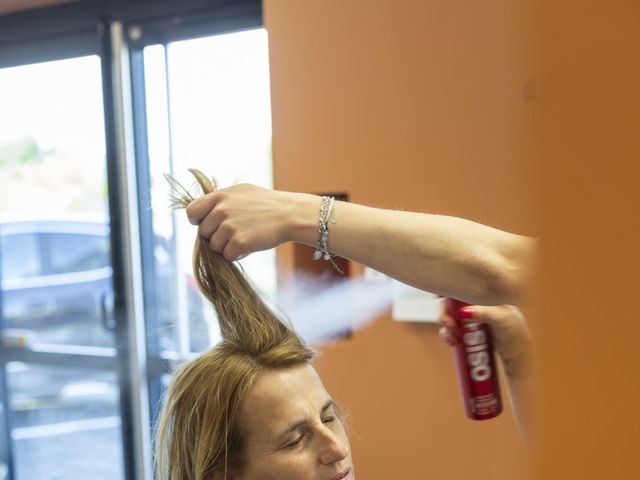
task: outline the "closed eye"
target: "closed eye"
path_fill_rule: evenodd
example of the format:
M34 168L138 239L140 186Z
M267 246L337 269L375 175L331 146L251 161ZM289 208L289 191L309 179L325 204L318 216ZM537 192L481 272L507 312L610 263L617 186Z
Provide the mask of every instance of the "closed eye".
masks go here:
M309 425L306 420L301 420L290 425L281 436L285 438L297 431L303 432L293 440L283 444L278 448L283 449L291 449L301 444L306 437L311 434ZM330 424L335 421L337 417L335 414L335 408L333 400L329 399L323 406L320 413L321 422L324 424Z
M285 445L284 448L292 448L298 445L302 442L305 437L306 434L301 434L301 435L291 442Z

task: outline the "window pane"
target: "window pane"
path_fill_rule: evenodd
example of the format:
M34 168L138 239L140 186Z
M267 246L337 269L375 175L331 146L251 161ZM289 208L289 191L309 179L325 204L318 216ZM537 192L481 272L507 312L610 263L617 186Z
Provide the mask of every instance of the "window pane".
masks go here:
M0 186L0 235L15 233L15 240L3 240L1 245L3 298L2 307L2 326L18 332L28 346L39 343L109 347L115 346L113 333L109 328L111 302L113 291L109 254L108 203L101 68L100 57L91 56L4 69L0 69ZM41 252L37 255L35 237Z
M191 258L196 229L187 222L183 211L171 212L168 207L168 188L162 173L171 172L186 186L193 185L193 178L188 176L187 169L197 168L214 177L221 188L243 182L251 182L268 188L272 186L270 102L267 35L264 29L254 30L172 43L165 47L159 45L148 47L144 50L149 154L150 160L153 227L156 240L167 246L167 263L156 262L155 271L145 272L145 282L154 282L159 291L173 294L158 296L154 305L147 305L147 313L157 320L156 332L161 351L178 352L182 357L202 350L218 340L219 334L212 309L204 303L193 278ZM275 255L273 251L256 253L241 261L244 269L264 295L274 295L276 282Z
M118 446L120 439L119 399L117 379L114 372L77 368L32 365L19 362L12 362L7 365L7 374L12 430L11 434L15 450L14 469L18 480L44 479L93 480L123 478L121 452Z
M48 234L43 237L48 247L48 251L51 270L49 273L56 274L79 272L102 268L110 265L109 252L110 246L108 232L105 231L105 235L101 236L78 233L70 233Z
M8 406L3 414L9 421L15 479L120 479L124 477L118 369L76 368L78 361L74 354L82 351L87 358L115 356L115 341L112 329L113 278L109 255L109 220L101 62L98 55L3 69L0 73L0 235L17 234L36 239L41 252L33 253L33 240L24 240L13 246L5 240L0 244L3 268L0 319L3 341L12 344L3 357L7 383ZM32 363L16 362L18 355ZM35 363L51 361L47 366Z
M40 254L37 241L37 236L34 234L18 234L2 235L2 227L0 224L0 238L1 272L3 280L9 280L24 279L40 275L41 273Z

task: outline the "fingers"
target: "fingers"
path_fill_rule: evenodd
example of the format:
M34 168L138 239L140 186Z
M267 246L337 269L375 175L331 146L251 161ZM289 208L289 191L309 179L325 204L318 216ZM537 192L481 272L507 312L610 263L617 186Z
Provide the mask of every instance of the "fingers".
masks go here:
M526 370L531 354L531 339L524 316L517 308L508 305L496 306L469 305L460 309L460 322L465 323L477 322L489 325L493 336L493 345L497 354L501 357L508 375L512 378ZM455 346L462 340L462 333L453 318L442 312L440 319L442 326L439 332L441 338L450 346Z
M193 201L186 207L186 211L189 222L194 225L198 225L207 215L215 205L217 192L213 192L205 195Z
M438 333L441 339L450 346L454 346L457 345L458 341L457 337L451 330L444 326L443 326L439 329Z
M225 228L218 228L214 233L210 235L208 242L211 249L218 253L223 253L229 241L230 237ZM204 238L208 238L205 233L200 235Z
M224 224L216 230L211 237L208 242L211 249L216 252L222 254L225 259L229 261L237 261L246 257L250 252L247 246L241 240L240 236L234 233L233 229L229 228Z
M440 324L442 325L438 332L441 339L450 346L454 346L458 344L459 340L459 335L458 328L454 319L443 311L440 317Z
M198 234L209 246L212 250L223 255L227 261L238 261L250 254L249 244L242 238L246 236L240 234L237 227L237 222L230 222L230 206L228 201L230 189L222 189L205 195L193 201L187 206L186 211L189 222L194 225L198 225ZM241 185L234 188L244 188L247 186Z
M514 320L523 320L522 314L518 310L511 306L506 305L502 306L491 306L472 305L461 308L460 312L460 321L464 323L476 322L481 323L486 323L495 328L494 332L499 334L510 329L514 324ZM460 333L455 320L443 310L440 316L440 322L442 326L439 332L441 338L450 345L454 346L460 341Z
M504 324L513 322L514 317L521 317L520 311L509 305L497 306L490 306L474 305L461 308L461 317L464 322L475 322L486 323L490 325L498 327L504 325Z
M440 322L447 328L452 330L456 328L457 326L455 321L451 316L444 312L443 311L440 318Z
M229 261L238 261L246 257L248 253L242 243L232 239L226 244L224 248L221 252L225 259Z
M210 210L204 218L200 222L198 228L198 233L202 238L211 239L216 234L227 217L226 213L224 212L222 208L219 208L214 210ZM227 234L227 238L231 235ZM221 251L220 249L215 251Z

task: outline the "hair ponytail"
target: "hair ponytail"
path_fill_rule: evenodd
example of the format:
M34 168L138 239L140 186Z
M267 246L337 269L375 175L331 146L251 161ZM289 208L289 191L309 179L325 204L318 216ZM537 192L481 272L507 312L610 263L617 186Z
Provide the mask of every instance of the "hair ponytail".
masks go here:
M156 431L156 455L157 477L161 480L210 480L214 478L226 479L228 470L241 468L243 442L238 426L240 408L257 377L266 369L282 368L310 361L315 354L294 331L274 314L262 300L244 276L239 267L211 249L199 236L194 245L193 269L196 280L203 294L215 307L222 337L222 342L177 370L165 397L163 409ZM172 177L166 176L173 190L172 206L184 208L196 198ZM202 195L216 191L215 183L199 171L190 169L200 187Z

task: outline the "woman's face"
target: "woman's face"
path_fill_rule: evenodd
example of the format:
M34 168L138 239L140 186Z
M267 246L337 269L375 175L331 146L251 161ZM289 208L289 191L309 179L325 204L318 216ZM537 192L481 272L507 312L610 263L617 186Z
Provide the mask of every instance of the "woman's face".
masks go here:
M309 363L294 367L267 371L260 376L242 406L240 424L245 441L244 459L245 463L243 470L234 479L243 480L355 480L350 448L345 428L338 415L332 400L326 391L315 369Z

